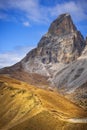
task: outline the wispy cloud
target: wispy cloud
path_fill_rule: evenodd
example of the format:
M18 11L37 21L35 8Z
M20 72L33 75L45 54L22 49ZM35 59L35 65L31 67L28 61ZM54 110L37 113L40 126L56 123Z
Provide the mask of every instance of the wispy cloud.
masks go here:
M64 1L66 2L58 3L54 6L48 7L44 6L46 5L41 5L40 2L40 0L0 0L0 10L4 10L8 12L8 10L14 10L16 14L17 13L20 11L23 13L24 17L26 17L26 19L37 22L41 22L41 23L45 22L49 22L50 21L50 17L58 16L60 13L69 12L73 17L75 19L78 21L80 21L86 19L87 19L87 14L86 9L87 1L85 0L82 1L82 2L78 0L76 1L72 1L72 0L68 2L67 0ZM3 13L0 18L4 18L3 17L5 14Z
M23 25L27 27L31 26L29 25L31 24L27 21L22 23L24 24Z
M8 10L12 11L13 9L16 14L17 12L19 16L19 11L21 11L23 17L23 14L25 18L26 16L26 19L31 20L37 22L41 22L39 21L44 22L45 19L45 22L47 18L43 16L47 15L45 13L47 12L44 11L43 13L43 8L41 5L40 7L39 0L13 0L15 1L11 0L1 0L0 3L0 9L3 10L7 11L8 14Z
M7 52L0 54L0 68L7 66L9 66L19 61L21 57L18 57L20 56L14 53L9 53L11 52L7 53L9 52L5 53Z
M33 48L35 47L25 46L17 46L13 49L15 50L4 52L5 53L0 53L0 68L7 66L10 66L20 61L26 54L27 53Z
M57 4L53 9L51 12L52 17L53 16L57 16L55 15L63 13L65 12L69 12L75 20L79 21L87 19L87 15L85 11L85 9L83 5L82 6L80 2L69 1L71 2L66 2L61 4ZM85 4L86 4L86 3L85 2Z

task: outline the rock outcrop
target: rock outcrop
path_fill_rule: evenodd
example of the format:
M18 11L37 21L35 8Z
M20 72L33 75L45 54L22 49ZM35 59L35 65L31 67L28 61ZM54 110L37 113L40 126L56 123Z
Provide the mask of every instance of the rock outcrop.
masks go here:
M46 69L51 67L56 63L61 63L66 64L71 62L77 59L81 54L83 49L84 49L85 45L84 39L80 32L78 31L77 30L75 26L72 21L71 16L68 14L62 14L54 21L53 22L50 26L48 32L43 36L38 44L37 48L34 49L29 52L25 58L21 61L22 67L23 67L25 71L33 73L38 73L42 75L49 76L50 76L49 69ZM50 64L50 67L49 66Z
M28 73L34 73L49 77L53 77L53 76L57 70L59 71L65 67L68 64L76 60L81 54L85 46L85 41L83 37L79 31L77 29L73 23L71 16L68 14L61 14L57 19L53 21L49 28L47 33L42 37L38 44L37 48L34 49L29 52L20 62L10 68L12 69L12 68L17 71L18 70L23 70ZM2 69L0 72L1 72L4 70Z

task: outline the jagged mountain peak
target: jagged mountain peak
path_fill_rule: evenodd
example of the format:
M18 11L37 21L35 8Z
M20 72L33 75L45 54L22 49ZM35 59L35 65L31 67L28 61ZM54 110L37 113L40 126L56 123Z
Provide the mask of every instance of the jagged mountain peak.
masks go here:
M61 14L57 19L52 22L48 31L41 39L39 42L37 47L29 52L24 59L20 62L22 67L24 71L31 73L35 73L46 76L50 77L50 76L54 75L54 72L58 69L64 66L64 64L67 64L72 62L76 60L81 54L85 46L85 42L83 37L79 31L78 31L73 23L71 16L68 14Z
M31 73L35 73L40 74L46 76L51 76L52 72L53 74L55 69L55 72L58 67L54 65L57 64L66 64L70 63L78 58L81 54L85 46L85 42L83 37L79 31L76 28L72 20L71 16L67 13L63 14L61 14L57 19L52 22L49 28L47 33L43 36L39 42L37 47L29 52L19 63L20 65L21 63L21 68L25 71ZM52 71L50 71L50 68L52 68ZM17 68L18 64L16 67ZM53 67L54 66L56 67Z
M49 28L48 33L53 34L51 35L56 35L60 36L66 34L71 33L77 30L76 26L74 25L71 17L70 14L66 13L65 14L61 14L57 19L53 21Z

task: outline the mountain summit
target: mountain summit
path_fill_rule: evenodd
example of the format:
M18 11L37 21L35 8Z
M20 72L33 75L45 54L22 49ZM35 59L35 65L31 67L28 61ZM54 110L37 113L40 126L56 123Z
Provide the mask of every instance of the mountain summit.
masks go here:
M75 97L75 102L77 98L78 99L75 93L77 93L79 89L79 92L78 97L80 96L84 97L84 93L81 93L82 88L83 84L87 83L87 68L86 70L87 62L87 38L85 41L81 33L77 29L73 22L71 17L68 13L60 15L56 20L55 20L52 22L49 28L47 33L41 38L36 48L32 50L18 63L10 67L7 67L0 70L0 74L9 74L9 76L28 82L32 84L40 84L36 86L43 87L49 84L48 81L52 85L52 89L54 85L59 90L65 94L71 94L72 92L72 97L74 97ZM86 92L87 88L86 90L85 88L85 94ZM68 97L71 98L71 95ZM75 95L73 96L73 92Z
M85 46L84 38L83 37L80 32L76 29L75 25L74 25L70 15L68 14L62 14L54 21L52 23L49 28L47 33L42 37L38 44L37 48L34 49L29 52L26 56L21 62L22 66L25 71L30 72L37 73L46 76L50 76L50 73L48 68L54 66L55 63L65 63L63 64L69 63L77 59L81 54Z
M61 15L60 15L57 19L53 21L48 31L48 33L52 33L50 34L60 36L66 34L71 33L77 30L74 24L73 23L71 16L68 14L63 14Z
M52 22L49 28L47 33L42 37L38 44L37 48L36 48L32 50L18 63L12 67L10 67L16 69L21 70L21 69L24 71L29 73L33 73L40 74L46 76L52 76L54 72L58 68L60 68L60 64L67 64L77 59L81 54L85 46L85 41L83 37L79 31L77 29L73 23L71 16L67 13L65 14L61 14L57 19ZM56 68L55 66L56 64Z

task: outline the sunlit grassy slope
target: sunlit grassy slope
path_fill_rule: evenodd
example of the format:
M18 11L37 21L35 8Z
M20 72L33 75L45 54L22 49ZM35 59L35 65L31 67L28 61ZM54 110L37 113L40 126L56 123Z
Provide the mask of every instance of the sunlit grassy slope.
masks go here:
M26 83L13 79L9 77L4 76L0 76L0 130L87 130L87 125L86 123L82 124L83 123L79 124L68 122L68 119L75 118L82 118L87 116L87 113L81 108L69 101L59 94L58 93L46 90L40 89L34 86L32 86Z

